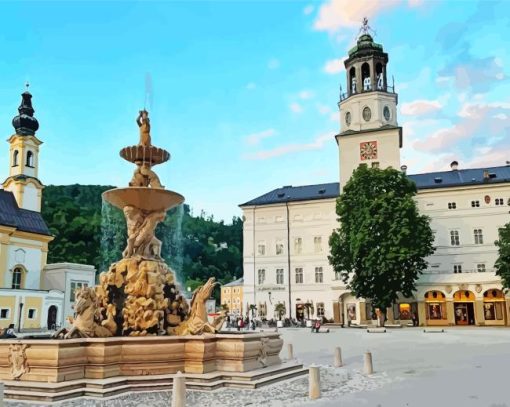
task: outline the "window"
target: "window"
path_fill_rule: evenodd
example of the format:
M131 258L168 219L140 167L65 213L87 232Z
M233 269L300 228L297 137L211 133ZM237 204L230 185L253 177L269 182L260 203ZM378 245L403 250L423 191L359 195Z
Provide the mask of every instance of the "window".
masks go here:
M35 319L36 315L36 309L35 309L32 308L28 310L28 319Z
M372 162L371 165L372 168L379 168L379 162Z
M451 246L459 246L460 244L459 233L457 230L454 230L450 231L451 242Z
M454 202L449 202L448 205L448 209L456 209L456 203Z
M477 272L486 272L486 265L482 263L483 264L477 264Z
M303 269L301 268L296 268L295 271L295 280L296 284L302 284L303 282Z
M314 242L315 252L318 253L322 252L322 237L318 236L316 237L314 237Z
M478 200L474 200L476 201L471 201L471 206L474 207L480 207L480 201Z
M14 269L12 279L12 289L19 289L21 288L22 276L22 271L20 267Z
M283 285L284 283L284 274L283 269L277 269L276 272L276 284L280 284Z
M26 166L29 167L34 167L34 156L32 152L30 151L27 152L26 162Z
M341 280L342 277L341 272L335 271L335 280Z
M283 243L279 242L277 242L276 245L276 255L282 255L283 253Z
M10 319L10 309L6 308L2 308L0 311L0 319Z
M495 205L498 206L504 205L504 201L503 198L496 198L495 201Z
M73 302L75 301L75 290L83 288L88 287L88 283L84 282L78 282L73 281L71 284L70 301Z
M454 273L462 273L462 265L458 264L453 265Z
M258 247L258 254L262 256L265 255L265 244L259 244Z
M18 150L15 150L13 154L13 161L12 159L13 163L12 166L18 166L19 164L19 154Z
M294 245L294 249L296 254L300 254L302 251L302 238L295 238Z
M474 240L475 244L483 244L483 234L482 229L474 229Z
M265 269L259 269L258 272L258 284L260 285L264 284L265 278Z
M324 317L325 312L324 311L324 303L317 303L316 307L317 309L317 317L321 318Z
M323 283L323 268L321 267L316 267L315 270L315 282L318 283Z

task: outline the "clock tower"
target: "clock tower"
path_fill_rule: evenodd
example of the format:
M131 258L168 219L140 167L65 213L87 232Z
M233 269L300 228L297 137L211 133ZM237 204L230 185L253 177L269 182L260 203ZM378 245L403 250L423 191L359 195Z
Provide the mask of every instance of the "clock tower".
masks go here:
M339 110L340 114L340 133L335 137L339 147L340 163L340 186L341 190L359 164L383 168L392 167L398 169L400 165L400 149L402 145L402 128L397 125L397 109L398 97L393 86L388 85L387 78L387 72L388 54L383 51L383 46L374 42L373 37L369 34L370 28L365 17L356 46L349 51L345 64L347 81L347 92L340 94Z

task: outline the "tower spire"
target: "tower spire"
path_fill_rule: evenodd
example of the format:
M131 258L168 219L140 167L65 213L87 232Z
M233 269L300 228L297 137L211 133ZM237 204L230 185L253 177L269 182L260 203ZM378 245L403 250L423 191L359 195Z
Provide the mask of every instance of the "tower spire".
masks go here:
M13 118L12 124L16 132L16 134L24 136L32 135L32 137L39 128L39 124L37 120L34 116L35 109L34 111L32 104L32 96L28 89L29 85L28 82L26 83L27 90L21 94L22 98L21 104L18 109L18 115Z

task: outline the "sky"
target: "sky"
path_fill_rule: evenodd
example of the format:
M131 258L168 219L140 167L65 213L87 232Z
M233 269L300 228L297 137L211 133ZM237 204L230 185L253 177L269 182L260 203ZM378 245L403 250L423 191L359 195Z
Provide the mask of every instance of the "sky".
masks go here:
M242 214L238 205L284 185L303 185L338 181L338 151L334 136L339 130L339 87L346 88L343 60L355 42L364 15L376 33L374 38L389 55L388 75L393 76L399 97L399 123L405 132L401 160L411 174L447 169L454 158L462 168L505 164L510 158L510 57L507 44L510 37L510 1L328 0L324 1L266 1L44 2L0 2L0 134L6 139L14 132L11 123L28 80L40 126L37 136L42 140L39 177L45 185L85 184L127 186L134 167L117 155L122 147L138 143L137 112L145 106L150 111L152 143L171 152L172 160L154 168L166 188L183 194L196 215L202 211L226 222ZM8 143L0 151L0 174L8 175Z

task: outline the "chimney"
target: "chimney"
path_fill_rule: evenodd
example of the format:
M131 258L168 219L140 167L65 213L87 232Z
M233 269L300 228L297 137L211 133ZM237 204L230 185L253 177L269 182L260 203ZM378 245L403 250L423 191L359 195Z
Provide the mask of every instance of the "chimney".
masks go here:
M406 174L407 168L407 164L406 166L405 164L400 167L400 168L403 173Z
M450 165L452 171L454 171L458 170L458 162L456 161L452 161Z

